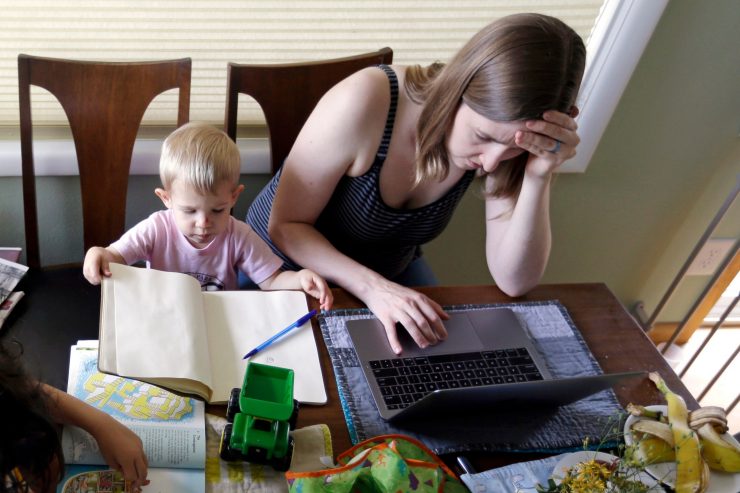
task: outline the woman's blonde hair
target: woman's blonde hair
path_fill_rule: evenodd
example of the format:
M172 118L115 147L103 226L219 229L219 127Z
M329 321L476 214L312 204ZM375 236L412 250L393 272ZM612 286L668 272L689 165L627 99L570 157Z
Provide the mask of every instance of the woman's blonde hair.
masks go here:
M226 133L215 127L205 123L192 122L179 127L165 139L160 160L160 177L164 188L168 191L175 179L182 180L202 194L214 193L219 184L226 182L237 186L239 180L241 159L238 148Z
M424 68L417 66L407 69L404 86L409 98L424 105L417 125L417 159L415 173L415 184L430 179L442 179L447 176L449 165L446 143L457 110L464 101L472 110L494 121L512 121L540 118L547 109L568 113L575 102L585 65L585 46L580 36L559 19L541 14L516 14L496 20L474 35L446 66L437 64ZM486 191L494 196L514 198L518 195L528 154L524 154L500 164L492 174L494 185Z

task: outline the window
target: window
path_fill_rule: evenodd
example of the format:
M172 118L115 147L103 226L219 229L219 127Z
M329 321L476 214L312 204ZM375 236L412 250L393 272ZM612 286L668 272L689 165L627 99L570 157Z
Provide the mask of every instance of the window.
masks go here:
M394 49L394 63L407 64L448 60L473 33L496 17L526 10L557 16L573 27L587 42L590 57L582 95L581 131L583 140L576 161L567 164L571 171L583 171L667 0L644 2L637 0L462 0L455 2L431 0L213 0L139 2L132 0L28 0L20 3L0 0L3 13L0 22L3 42L0 46L0 157L5 155L3 144L18 137L17 55L21 53L62 58L101 60L144 60L192 57L193 63L190 118L220 124L224 121L226 62L274 63L339 57L389 46ZM34 122L43 126L36 137L65 138L66 119L58 102L41 88L32 91ZM174 92L161 95L148 110L144 123L150 128L174 119ZM240 103L239 125L260 127L264 121L255 102ZM643 19L642 11L650 11L651 17L644 23L645 34L635 37L635 18ZM15 173L0 168L0 176L21 172L19 163ZM601 98L611 97L607 112ZM629 43L614 42L627 34ZM622 79L613 73L625 68ZM614 85L623 79L621 90ZM13 152L19 154L14 142Z

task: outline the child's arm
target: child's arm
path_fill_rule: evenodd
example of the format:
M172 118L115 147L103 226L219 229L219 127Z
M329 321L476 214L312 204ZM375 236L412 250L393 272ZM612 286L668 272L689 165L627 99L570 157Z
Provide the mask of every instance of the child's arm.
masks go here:
M269 278L258 284L261 290L301 289L308 294L319 300L321 309L326 310L330 309L333 302L333 295L326 281L320 276L307 268L297 272L289 271L278 271Z
M136 434L107 414L62 391L42 383L42 388L48 395L50 399L50 406L49 411L51 418L60 423L80 427L92 435L95 439L105 460L110 467L120 471L126 480L131 481L135 491L138 487L150 483L147 479L148 463L141 440Z
M85 277L91 284L96 285L100 284L103 277L109 277L111 274L109 267L109 263L115 263L126 264L125 260L114 248L110 247L105 248L101 247L91 247L88 251L85 257L83 268L83 273Z

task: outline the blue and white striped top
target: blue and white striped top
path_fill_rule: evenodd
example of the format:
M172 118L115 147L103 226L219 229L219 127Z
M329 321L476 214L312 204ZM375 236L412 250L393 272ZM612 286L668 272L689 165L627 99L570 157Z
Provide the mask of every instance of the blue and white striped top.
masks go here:
M391 279L403 272L410 263L421 255L421 245L437 237L449 222L455 209L475 176L475 170L468 171L444 196L430 204L415 209L399 209L388 206L382 201L379 185L380 172L386 157L392 134L398 99L398 81L395 73L389 66L379 65L389 78L391 93L391 102L381 143L371 168L364 175L357 177L344 177L339 181L331 198L317 220L315 226L339 251L387 278ZM282 167L255 199L248 211L246 221L273 249L285 261L284 268L290 270L298 270L302 268L277 249L268 236L267 231L269 215L282 171Z

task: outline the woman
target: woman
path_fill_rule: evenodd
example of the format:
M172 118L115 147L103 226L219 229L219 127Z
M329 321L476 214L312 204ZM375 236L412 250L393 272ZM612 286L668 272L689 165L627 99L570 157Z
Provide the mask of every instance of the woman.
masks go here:
M247 215L247 222L280 253L289 269L309 268L360 298L383 324L393 351L401 353L395 325L399 322L422 348L447 337L441 321L447 316L437 303L406 286L429 283L429 271L421 257L420 246L440 234L473 178L481 177L485 193L486 227L486 258L496 284L511 297L521 295L536 285L543 274L550 251L549 188L554 170L573 155L579 140L574 119L578 112L574 105L585 63L585 48L579 35L556 18L536 14L519 14L498 19L477 33L447 65L374 67L361 70L336 85L322 98L307 121L281 169L255 200Z

